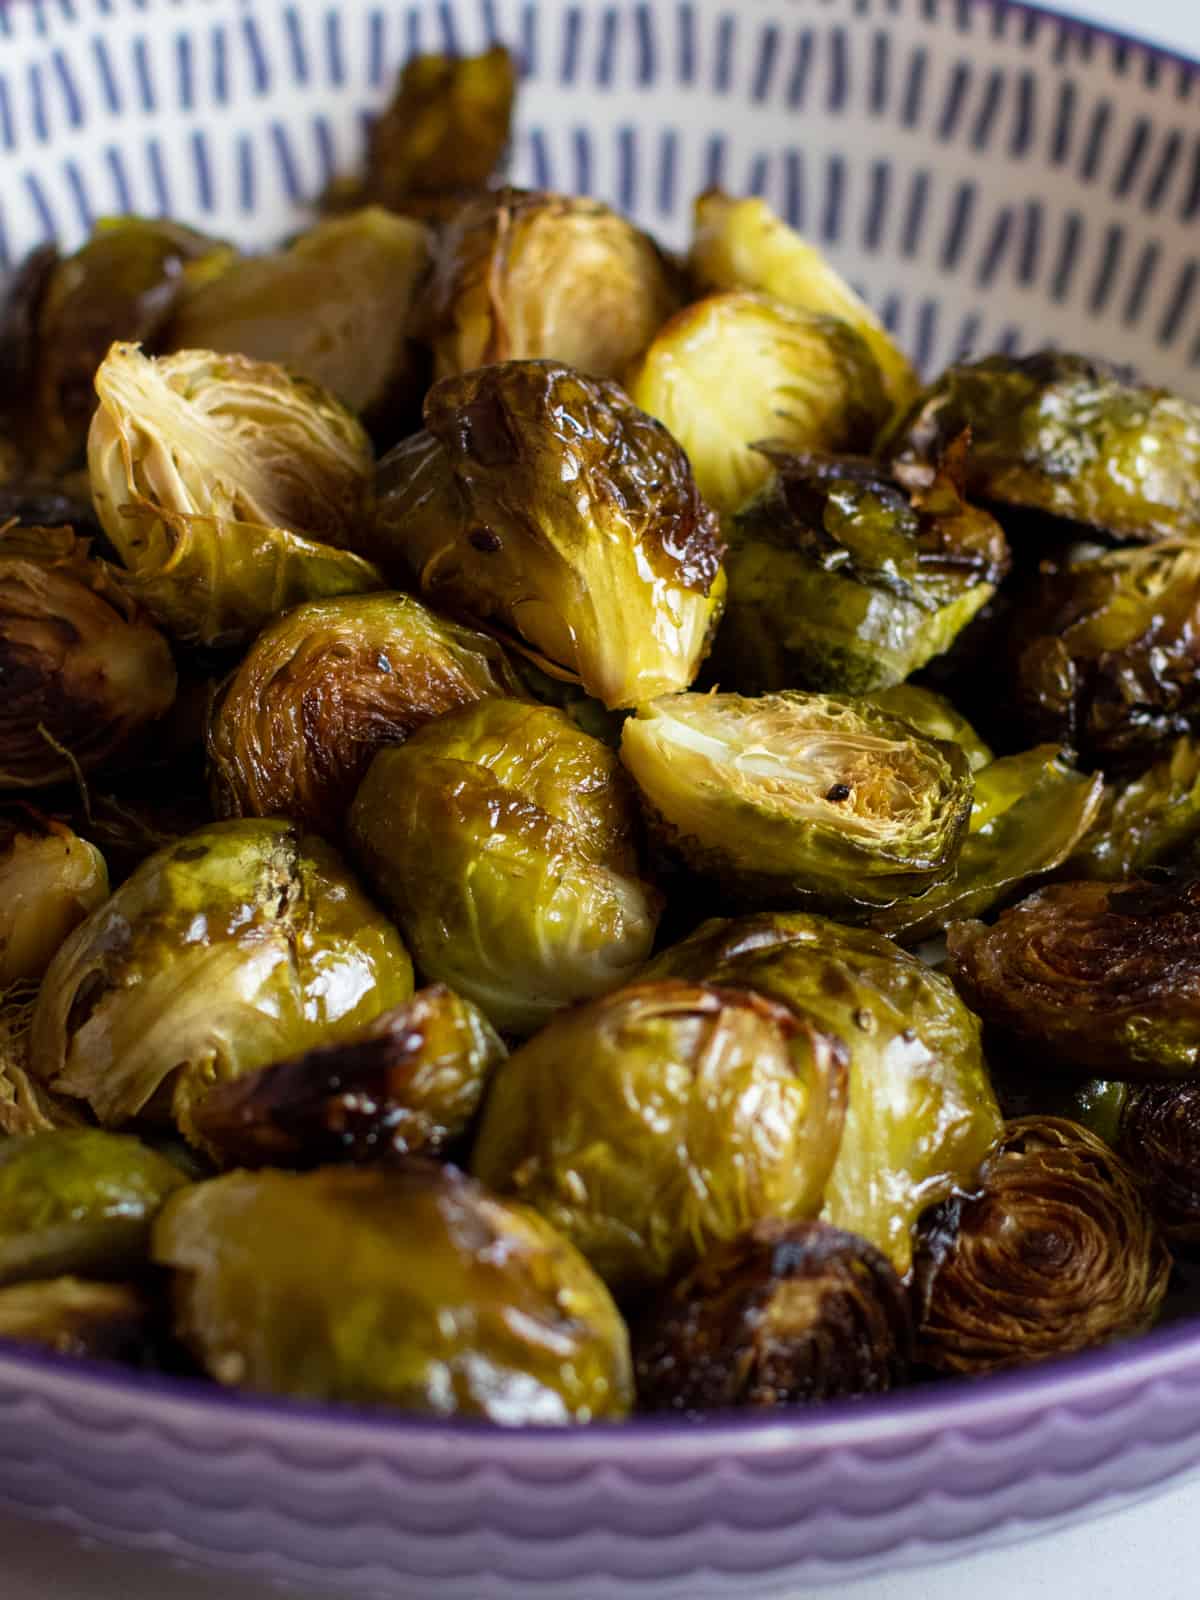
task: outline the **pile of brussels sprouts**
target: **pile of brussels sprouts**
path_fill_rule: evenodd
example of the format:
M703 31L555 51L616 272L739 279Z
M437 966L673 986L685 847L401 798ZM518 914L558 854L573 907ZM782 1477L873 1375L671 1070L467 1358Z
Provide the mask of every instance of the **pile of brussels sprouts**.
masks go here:
M104 220L75 254L36 250L8 286L0 330L0 1337L278 1393L527 1425L792 1404L1055 1357L1150 1327L1200 1228L1200 409L1071 354L959 364L924 391L882 326L828 264L759 200L702 195L689 253L677 259L601 203L500 185L517 75L505 51L412 61L372 134L365 173L332 186L313 227L258 257L167 220Z

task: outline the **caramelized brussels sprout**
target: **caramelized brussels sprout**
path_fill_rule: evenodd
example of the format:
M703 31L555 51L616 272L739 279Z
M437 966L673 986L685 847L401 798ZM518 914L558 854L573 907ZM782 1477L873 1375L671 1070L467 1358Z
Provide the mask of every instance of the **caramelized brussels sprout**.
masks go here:
M40 979L58 947L75 926L108 897L108 874L101 852L61 824L31 815L20 823L0 820L0 992L19 982Z
M425 598L452 611L508 630L554 675L576 681L609 708L629 706L692 683L719 617L725 589L716 519L699 497L684 453L662 426L640 412L615 385L593 381L551 362L512 362L440 382L425 397L426 430L390 453L380 465L377 543L383 562L415 576Z
M948 447L970 429L967 492L1007 505L1029 508L1085 524L1120 540L1147 540L1200 532L1200 409L1176 395L1123 382L1110 366L1077 355L1047 350L1020 358L998 355L950 368L921 396L893 430L884 448L908 482L927 482Z
M1031 601L1017 611L1009 637L1015 680L1008 693L1030 738L1072 743L1084 758L1102 764L1151 760L1166 740L1188 733L1200 709L1200 540L1164 540L1152 547L1123 550L1053 566L1046 562Z
M29 1034L37 996L37 984L22 982L0 991L0 1135L18 1136L46 1132L56 1129L86 1126L87 1120L78 1102L54 1095L29 1072Z
M849 325L834 318L796 310L757 294L734 292L710 296L686 308L661 327L627 382L635 404L664 423L685 449L701 493L722 515L735 513L768 478L771 464L755 445L767 438L781 450L842 452L868 449L887 415L887 403L878 367L865 342Z
M218 1382L287 1395L383 1405L441 1416L478 1416L501 1424L557 1424L623 1417L630 1408L632 1385L627 1332L606 1290L579 1254L531 1211L503 1203L457 1172L417 1161L391 1169L329 1168L306 1175L237 1172L194 1187L168 1205L155 1227L154 1257L173 1270L177 1332Z
M1048 1067L1075 1069L1119 1079L1160 1079L1190 1074L1200 1061L1200 881L1117 884L1081 882L1054 885L1030 895L989 927L972 921L952 923L947 932L952 974L966 1000L986 1021L1011 1036L1041 1047Z
M142 1291L130 1285L90 1282L65 1276L47 1280L0 1286L0 1340L45 1347L59 1355L142 1365L153 1349L154 1308Z
M149 857L105 904L68 937L50 965L40 992L31 1038L31 1068L50 1088L86 1101L104 1124L121 1123L140 1113L161 1121L172 1112L187 1133L191 1106L215 1084L354 1032L412 994L412 966L397 932L368 901L329 846L280 819L213 823Z
M846 1041L850 1052L849 1107L822 1214L829 1223L861 1236L884 1252L902 1277L910 1266L912 1227L925 1207L959 1189L970 1189L979 1164L999 1132L1000 1119L981 1050L979 1020L962 1004L949 980L874 932L844 927L817 916L793 914L710 921L648 965L644 978L682 977L756 992L798 1009Z
M905 683L872 692L865 697L870 704L891 715L907 722L927 739L955 743L961 747L973 772L978 772L993 762L995 755L973 726L944 695L925 687Z
M508 1052L481 1012L440 984L418 992L409 1003L381 1015L360 1033L213 1088L193 1110L193 1133L223 1163L247 1166L304 1166L341 1161L376 1161L419 1153L438 1156L460 1140L473 1120L489 1078Z
M1184 735L1140 776L1106 783L1100 807L1093 825L1068 863L1067 872L1070 877L1113 881L1135 877L1146 869L1166 862L1200 837L1200 741Z
M445 377L500 361L548 358L594 378L619 380L682 301L674 275L653 241L623 217L592 199L507 189L469 202L459 211L440 241L430 299L436 376Z
M501 1032L531 1033L563 1005L605 992L631 977L649 955L660 909L657 894L640 880L634 844L634 806L614 751L580 731L562 711L496 697L428 724L402 746L383 749L375 757L350 811L350 839L366 875L395 913L423 973L471 999Z
M532 1206L576 1245L615 1291L632 1292L657 1284L762 1218L808 1218L817 1214L837 1151L845 1109L846 1048L839 1036L800 1011L757 995L679 980L633 985L558 1017L500 1067L487 1098L471 1166L481 1181Z
M951 473L944 474L933 489L907 494L879 466L867 460L785 452L759 446L773 470L769 482L739 512L729 525L728 602L715 647L714 670L722 682L748 693L797 687L860 694L897 684L948 648L962 628L991 598L1008 565L1008 549L999 524L987 513L965 505Z
M798 310L835 316L852 327L867 344L883 378L891 404L897 408L910 402L919 386L913 368L872 311L818 251L778 217L761 198L734 199L715 188L701 195L695 203L693 238L688 262L696 282L705 289L757 291Z
M166 349L218 351L283 364L292 372L328 390L353 411L368 415L421 380L411 344L415 301L431 262L431 239L423 224L372 207L320 224L300 235L286 250L238 262L234 269L184 295L163 341Z
M1045 745L1019 755L999 759L977 771L971 820L953 877L918 899L901 903L876 914L871 923L880 931L908 943L932 937L953 920L982 915L1018 889L1059 866L1077 848L1099 813L1104 787L1102 775L1080 775L1057 746Z
M621 756L641 791L650 824L671 852L742 900L764 904L821 907L847 913L887 906L945 880L953 873L971 805L972 776L960 746L921 739L907 723L849 698L784 692L755 699L722 694L665 696L642 706L622 729Z
M665 1291L635 1333L634 1360L639 1402L644 1409L700 1412L733 1407L773 1407L886 1391L906 1377L914 1339L908 1295L887 1259L866 1242L820 1221L788 1222L767 1219L715 1249Z
M152 1220L169 1195L186 1181L176 1167L134 1138L92 1128L57 1131L0 1140L0 1283L70 1274L114 1278L136 1269L147 1258Z
M379 593L309 602L285 614L261 633L221 693L209 729L208 747L214 804L219 816L280 815L335 835L375 752L386 744L397 744L428 721L490 695L521 692L501 646L487 636L432 613L416 599L401 593Z
M1123 1103L1114 1145L1130 1168L1166 1239L1174 1245L1193 1246L1200 1242L1200 1084L1190 1081L1172 1084L1131 1085Z
M358 422L328 394L268 363L192 350L151 360L132 344L114 344L95 376L100 401L87 442L95 511L130 573L129 586L173 634L186 643L225 647L244 641L274 616L303 600L382 587L381 577L370 563L340 547L360 536L371 467L371 446Z
M944 1372L974 1374L1063 1355L1147 1329L1153 1323L1166 1291L1171 1261L1126 1164L1086 1129L1065 1120L1031 1117L1011 1123L981 1169L977 1195L953 1197L924 1221L914 1273L918 1311L917 1354L922 1363Z
M93 770L125 752L145 728L168 710L176 692L176 673L166 641L98 562L89 559L87 544L65 528L17 528L0 528L0 682L5 690L0 710L0 790L42 786L72 778L77 772Z

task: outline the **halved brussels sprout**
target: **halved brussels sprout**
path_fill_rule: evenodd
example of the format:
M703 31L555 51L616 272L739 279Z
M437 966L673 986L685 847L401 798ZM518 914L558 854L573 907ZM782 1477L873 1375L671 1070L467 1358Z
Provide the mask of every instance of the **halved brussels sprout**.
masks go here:
M952 974L966 1000L986 1021L1011 1036L1040 1047L1047 1069L1076 1069L1118 1079L1162 1079L1192 1074L1200 1061L1200 881L1116 884L1088 882L1058 884L1035 892L989 926L970 921L952 923L946 931Z
M986 512L967 506L950 471L931 490L906 493L876 463L857 458L793 453L759 445L773 472L768 482L730 521L727 563L729 597L714 651L714 675L745 694L793 687L860 694L897 684L948 648L962 628L988 602L1008 568L1008 549L1000 525Z
M549 358L594 378L620 380L666 320L678 309L682 298L677 278L651 238L601 202L585 198L508 189L470 201L457 213L439 243L430 300L436 376L444 377L500 361Z
M1051 1118L1028 1118L1011 1123L981 1169L976 1194L954 1198L926 1218L914 1270L919 1321L917 1351L921 1363L948 1373L980 1373L1055 1357L1146 1330L1154 1321L1167 1289L1171 1261L1127 1165L1100 1140L1075 1123Z
M484 1183L531 1205L576 1245L615 1291L628 1293L659 1283L762 1218L808 1218L817 1214L837 1152L845 1109L846 1048L839 1036L791 1007L757 996L702 984L665 981L633 985L558 1017L500 1067L487 1099L471 1168Z
M887 908L872 918L873 927L908 944L932 937L953 920L982 915L1018 889L1059 866L1075 850L1099 814L1104 788L1102 775L1081 775L1057 746L1045 745L1019 755L999 759L977 771L971 820L953 878L937 886L922 897Z
M413 597L399 593L378 593L310 602L288 612L262 632L220 694L209 726L208 747L215 809L220 816L280 814L335 836L374 754L384 745L400 743L424 723L490 695L521 692L501 646L486 635L434 614Z
M469 998L502 1032L531 1033L561 1007L614 988L632 976L650 953L660 908L658 894L640 879L634 843L635 808L617 757L607 746L581 732L561 710L496 697L432 722L401 745L377 753L350 811L349 836L365 873L394 911L423 973Z
M923 483L936 471L947 449L970 429L967 492L1008 505L1031 508L1091 526L1115 538L1147 541L1174 535L1200 533L1200 408L1174 394L1124 382L1110 366L1078 355L1045 350L1022 358L999 355L952 367L915 401L910 412L897 422L883 448L907 482Z
M0 1340L44 1347L60 1355L142 1365L153 1351L155 1310L143 1291L130 1285L90 1282L64 1275L55 1279L0 1286Z
M888 334L878 318L818 250L785 224L761 198L735 199L714 188L696 199L689 265L696 282L705 289L758 291L797 310L836 316L856 330L865 341L877 363L893 407L906 406L917 390L918 379L906 357Z
M820 917L794 914L708 921L688 939L657 957L642 974L646 978L680 977L755 991L812 1016L847 1043L850 1053L849 1108L822 1215L829 1223L861 1236L884 1252L902 1277L910 1266L913 1225L926 1206L958 1189L970 1190L980 1162L1000 1130L1000 1118L981 1050L979 1020L962 1004L949 980L874 932L842 926Z
M0 820L0 992L19 982L40 979L57 949L72 929L108 897L108 876L104 858L97 849L62 824L32 815L21 821Z
M1045 562L1034 592L1016 613L1009 633L1014 680L1009 698L1030 738L1071 742L1085 759L1103 763L1152 760L1166 740L1188 733L1200 712L1200 540L1169 539L1147 548L1126 549L1054 565Z
M625 1416L633 1392L627 1332L604 1286L577 1252L531 1211L503 1203L454 1170L416 1161L391 1169L330 1168L304 1175L238 1172L194 1187L167 1206L155 1227L154 1258L173 1270L177 1333L218 1382L267 1392L402 1408L438 1416L478 1416L501 1424L559 1424Z
M1192 1081L1173 1084L1129 1085L1113 1143L1130 1168L1166 1239L1174 1245L1193 1246L1200 1242L1200 1084Z
M973 726L955 707L947 697L931 689L907 683L871 692L865 698L870 704L891 715L907 722L926 738L958 744L966 756L972 771L976 773L993 762L995 755Z
M148 1257L151 1222L168 1196L187 1182L177 1168L134 1138L92 1128L57 1131L0 1140L0 1284L68 1274L114 1278L136 1270Z
M322 223L296 237L284 251L238 261L233 269L185 294L162 341L166 350L210 350L281 363L294 373L324 387L355 412L367 415L421 380L412 349L414 305L433 256L431 237L423 224L372 207Z
M99 563L88 558L88 545L66 528L8 528L0 528L0 681L4 691L0 711L0 790L45 786L93 769L126 751L141 732L169 709L176 692L176 672L166 640Z
M370 443L358 422L331 395L269 363L193 350L151 360L132 344L114 344L94 377L100 401L88 439L89 470L97 516L131 574L129 586L176 637L188 643L222 647L243 642L274 616L303 600L383 587L381 576L370 563L342 548L361 536L372 459Z
M628 379L629 392L638 406L664 423L686 451L702 495L723 515L736 512L770 475L770 464L754 446L766 438L784 450L844 452L869 449L889 410L878 367L860 334L836 318L799 311L757 294L731 292L708 297L683 309L660 329Z
M701 1412L733 1407L774 1407L886 1391L906 1377L911 1357L913 1333L908 1294L887 1259L868 1243L820 1221L788 1222L765 1220L730 1242L718 1246L664 1292L635 1333L634 1357L639 1403L644 1409Z
M700 498L683 451L662 426L638 410L620 389L549 362L512 362L445 380L430 390L425 403L426 431L395 449L380 463L377 547L381 561L415 577L425 598L454 612L508 630L551 674L578 682L611 710L689 686L694 678L720 615L725 586L716 518Z
M948 879L954 870L971 807L972 775L960 746L923 739L908 723L850 698L785 692L753 699L723 694L666 696L642 706L622 729L621 757L640 789L649 822L671 852L742 900L766 904L822 907L847 913L890 905Z
M1068 862L1067 873L1072 878L1119 880L1135 877L1150 867L1166 862L1200 837L1200 740L1185 735L1139 777L1105 783L1101 805L1092 827Z
M87 1101L103 1124L121 1123L141 1113L162 1121L172 1112L187 1133L190 1108L212 1085L349 1034L412 994L412 967L400 937L355 884L338 856L322 841L279 819L214 823L153 854L60 948L43 981L32 1029L31 1066L56 1091Z
M358 1034L215 1087L193 1109L193 1134L223 1163L247 1166L305 1166L342 1161L378 1161L415 1154L440 1155L462 1138L477 1112L488 1080L508 1052L481 1012L440 984L418 992L408 1004L384 1013Z

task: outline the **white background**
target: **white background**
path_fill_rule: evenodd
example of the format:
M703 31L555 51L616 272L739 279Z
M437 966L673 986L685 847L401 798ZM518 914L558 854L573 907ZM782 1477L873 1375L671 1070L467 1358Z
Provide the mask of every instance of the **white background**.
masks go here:
M1196 1600L1200 1595L1200 1484L1198 1480L1134 1508L1031 1543L938 1567L840 1586L834 1590L806 1591L804 1600L819 1592L837 1600L1014 1600L1014 1596L1052 1597L1056 1600L1133 1600L1144 1594L1156 1600ZM0 1600L263 1600L275 1592L218 1578L191 1577L161 1566L78 1548L53 1529L27 1527L0 1517ZM1200 55L1200 0L1057 0L1059 9ZM342 1600L332 1594L311 1600Z

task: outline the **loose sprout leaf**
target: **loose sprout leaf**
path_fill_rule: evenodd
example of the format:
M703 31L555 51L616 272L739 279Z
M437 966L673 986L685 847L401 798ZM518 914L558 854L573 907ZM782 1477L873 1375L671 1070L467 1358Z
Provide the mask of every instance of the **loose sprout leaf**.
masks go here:
M1101 806L1093 824L1066 866L1068 877L1122 881L1169 860L1192 844L1200 834L1200 741L1186 735L1176 740L1142 775L1105 783Z

